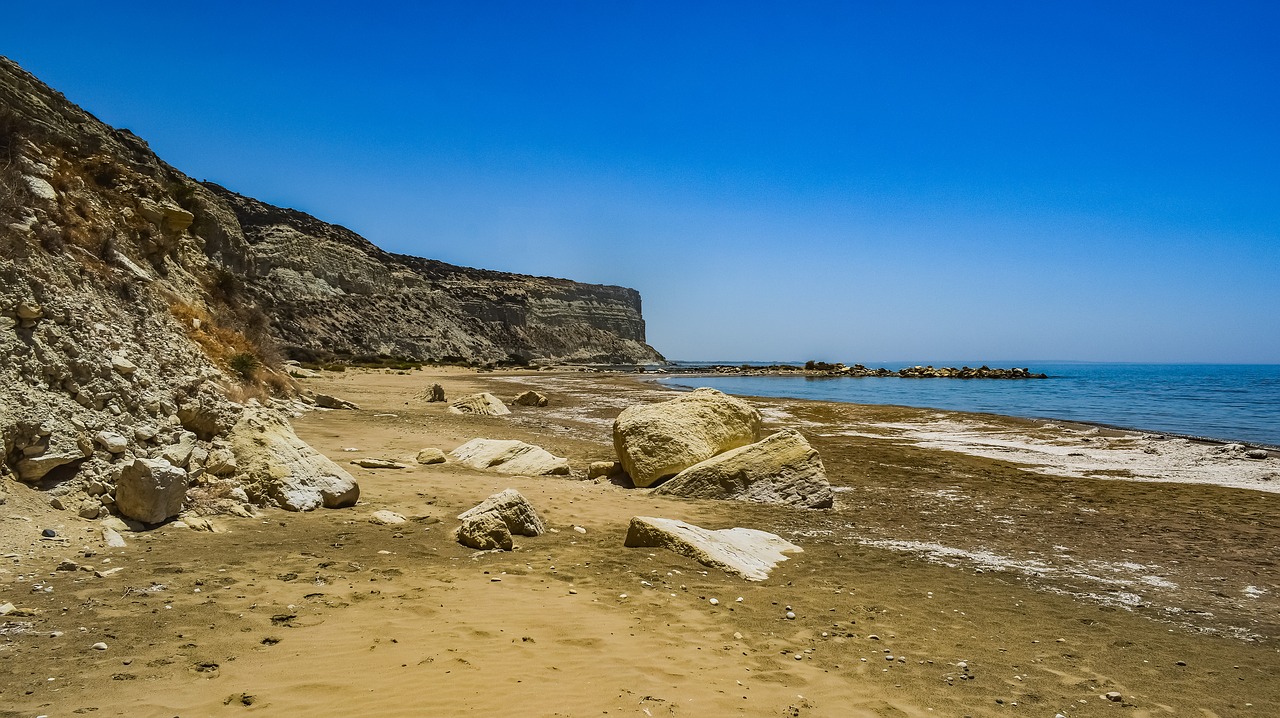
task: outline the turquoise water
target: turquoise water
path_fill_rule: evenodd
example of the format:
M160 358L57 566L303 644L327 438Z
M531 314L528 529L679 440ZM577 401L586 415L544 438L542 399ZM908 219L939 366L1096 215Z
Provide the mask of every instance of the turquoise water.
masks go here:
M1280 365L1167 365L1163 364L992 362L991 366L1024 366L1050 376L1043 380L992 380L703 376L663 378L664 383L687 387L708 386L735 395L797 398L867 404L884 404L1080 421L1160 432L1280 446ZM884 365L891 370L907 365Z

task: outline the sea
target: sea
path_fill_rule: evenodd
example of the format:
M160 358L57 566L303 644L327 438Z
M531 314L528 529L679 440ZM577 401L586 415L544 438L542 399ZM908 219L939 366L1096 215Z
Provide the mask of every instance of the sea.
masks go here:
M1167 434L1280 447L1280 365L1162 364L1067 362L985 362L991 367L1025 367L1050 378L1029 380L989 380L768 376L672 376L661 379L668 385L691 388L708 386L732 395L792 398L851 403L908 406L1082 422ZM675 366L801 364L805 362L725 362L674 362ZM961 363L913 362L877 365L893 370L916 365L957 366ZM983 363L965 362L972 367Z

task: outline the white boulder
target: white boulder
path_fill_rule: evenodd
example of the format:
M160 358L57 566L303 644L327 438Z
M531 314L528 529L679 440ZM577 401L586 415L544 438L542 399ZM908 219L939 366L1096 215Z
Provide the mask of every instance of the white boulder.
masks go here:
M800 433L792 429L786 429L755 443L725 452L686 469L655 489L654 493L688 498L741 500L768 503L788 504L803 508L830 508L833 504L833 494L818 452L812 448Z
M270 409L250 406L231 430L231 447L236 457L239 470L248 475L248 483L287 510L306 511L322 507L337 508L355 504L359 496L359 485L350 474L297 437L293 430L280 414Z
M121 515L147 524L157 524L179 514L186 496L188 473L164 459L135 458L132 462L124 466L116 483L114 498L115 506Z
M618 416L613 425L614 446L622 466L637 487L646 487L723 452L759 441L761 421L758 411L745 402L709 388L701 388L665 402L629 407Z
M569 473L568 459L555 456L540 447L516 440L473 439L452 451L451 455L460 463L473 468L485 470L491 469L500 473L532 476L545 475L565 475Z
M486 392L464 396L450 403L448 407L449 411L456 414L470 414L490 416L510 415L510 411L504 403L494 395Z
M763 581L776 564L787 559L784 553L803 552L802 548L768 532L745 528L709 530L678 520L648 517L632 517L624 545L628 547L655 547L668 549L697 561L706 566L719 569L752 581Z

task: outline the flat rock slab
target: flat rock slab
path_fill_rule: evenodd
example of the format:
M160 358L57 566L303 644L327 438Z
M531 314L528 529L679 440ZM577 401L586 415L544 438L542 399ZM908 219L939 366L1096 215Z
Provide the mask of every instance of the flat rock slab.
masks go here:
M506 474L534 476L545 475L566 475L570 472L567 459L555 456L540 447L516 440L473 439L452 451L451 455L460 463L476 469L491 470Z
M407 468L407 465L389 459L373 458L362 458L351 461L352 464L363 468L374 469L402 469Z
M706 566L719 569L752 581L764 581L774 566L788 558L784 553L803 552L802 548L768 532L746 528L710 530L678 520L638 516L632 518L624 544L627 547L650 547L665 548L693 559Z
M497 416L510 414L510 411L502 401L490 393L479 393L462 397L450 403L448 409L451 413Z

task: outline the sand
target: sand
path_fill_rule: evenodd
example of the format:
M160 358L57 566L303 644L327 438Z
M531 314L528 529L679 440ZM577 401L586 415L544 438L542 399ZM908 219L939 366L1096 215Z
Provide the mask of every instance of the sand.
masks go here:
M1251 463L1205 450L1143 452L1154 438L951 412L759 399L768 428L798 427L821 453L837 493L837 509L818 511L658 497L606 481L581 481L589 461L611 458L609 423L623 406L672 395L666 388L629 377L584 373L482 373L429 369L405 374L353 370L308 381L311 387L358 403L361 411L311 411L293 420L299 435L361 479L362 501L352 509L215 519L217 534L172 525L126 537L127 548L105 549L96 524L49 508L37 493L12 483L0 512L0 600L34 615L0 617L0 715L377 715L678 716L1271 716L1280 711L1279 498L1263 478L1276 459ZM759 584L713 571L667 551L622 547L628 521L634 514L676 518L714 529L738 526L772 531L804 547ZM576 477L504 477L455 465L419 466L412 459L424 446L451 449L475 437L526 440L570 459ZM456 514L508 486L528 496L554 532L517 541L513 552L477 553L451 540ZM508 398L529 387L552 398L547 408L517 407L506 417L456 416L418 396L435 381L452 397L480 389ZM396 459L410 468L371 470L346 464L365 457ZM377 510L393 510L411 519L398 527L368 521ZM55 571L64 558L105 575L83 570ZM38 539L43 527L57 528L60 540Z

